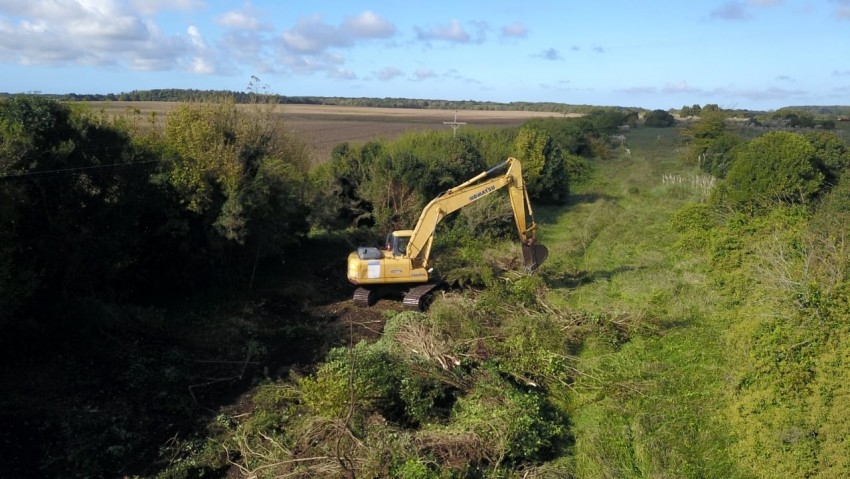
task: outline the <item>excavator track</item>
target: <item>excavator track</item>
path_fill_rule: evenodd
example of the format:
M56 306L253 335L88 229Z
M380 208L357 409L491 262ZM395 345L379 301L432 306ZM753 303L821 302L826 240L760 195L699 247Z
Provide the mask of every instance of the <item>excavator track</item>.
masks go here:
M432 282L411 288L404 296L403 303L405 309L420 311L424 310L428 302L427 297L433 290L442 283L436 282Z
M359 307L368 307L374 305L380 298L380 293L379 288L368 288L360 287L355 290L353 297L353 303Z

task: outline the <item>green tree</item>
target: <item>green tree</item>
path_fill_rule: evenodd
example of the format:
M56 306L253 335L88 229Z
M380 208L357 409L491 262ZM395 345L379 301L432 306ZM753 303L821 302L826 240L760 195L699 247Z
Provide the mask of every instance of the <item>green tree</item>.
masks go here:
M704 107L700 108L697 114L701 117L707 115L712 116L718 114L722 114L723 110L716 104L706 104Z
M402 136L395 141L390 149L395 157L405 152L411 154L418 158L425 166L421 192L426 198L433 198L444 191L457 185L486 169L487 164L479 147L479 142L475 136L465 133L455 136L443 131L432 131L430 132L417 132ZM497 160L503 161L504 157Z
M805 203L811 200L822 188L824 177L817 167L816 149L801 135L788 132L771 132L752 140L737 152L736 159L725 180L716 191L716 200L737 210L752 213L762 211L778 204L787 203Z
M559 146L564 151L570 154L588 157L592 156L591 139L599 135L592 122L582 116L581 118L552 118L536 119L530 120L522 126L525 127L545 131Z
M385 154L371 163L372 168L369 176L369 180L361 186L361 194L373 207L373 216L375 224L379 231L388 231L398 229L408 229L413 227L426 201L422 193L426 169L424 163L411 152L403 151L396 154Z
M518 158L523 163L523 172L526 182L526 187L530 197L546 202L564 202L569 195L569 178L567 172L567 165L561 150L551 137L544 131L526 127L522 127L515 141L515 149Z
M317 166L311 173L314 190L312 221L318 226L331 228L368 227L374 226L373 205L364 194L364 190L373 177L373 163L386 154L386 145L381 140L372 140L359 147L353 146L346 142L336 145L333 150L330 162Z
M644 125L648 127L668 127L673 125L675 121L673 116L668 112L663 110L657 109L647 114L644 121Z
M49 307L81 296L108 297L132 295L140 285L132 279L144 256L146 228L157 228L158 224L147 224L145 220L162 212L162 191L146 180L156 165L151 153L132 142L126 130L95 115L72 111L67 105L38 96L17 96L0 102L0 174L7 176L0 190L0 306L1 315L11 315L28 307Z
M850 168L850 150L844 140L833 133L827 132L812 131L804 134L804 136L815 149L816 153L816 163L824 175L827 183L833 185L837 184L841 177L843 172Z
M724 115L718 111L703 110L700 119L690 124L680 132L686 139L689 149L689 159L698 164L701 170L718 177L724 177L732 164L734 157L734 149L743 142L727 125Z
M169 114L164 134L164 140L170 156L166 180L176 191L188 212L194 214L203 226L206 248L216 253L220 259L229 258L227 268L255 269L258 259L280 256L305 235L308 229L305 191L309 161L305 145L290 134L271 104L258 103L245 108L238 108L231 97L211 102L182 104Z

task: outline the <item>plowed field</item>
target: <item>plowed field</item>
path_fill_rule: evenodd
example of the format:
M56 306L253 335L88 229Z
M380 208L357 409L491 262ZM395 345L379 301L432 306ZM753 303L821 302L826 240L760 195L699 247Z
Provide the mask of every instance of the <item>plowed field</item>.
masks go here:
M341 142L360 143L379 138L392 140L404 132L439 129L451 130L451 125L444 123L456 121L464 124L458 126L458 131L468 128L475 128L499 126L518 126L530 118L563 116L562 113L523 111L444 110L430 109L379 108L318 105L280 105L278 109L288 127L308 145L314 163L326 162L334 147ZM149 118L154 112L160 121L166 117L167 112L177 106L179 102L138 102L117 101L113 102L90 102L92 108L114 114L137 110L143 118Z

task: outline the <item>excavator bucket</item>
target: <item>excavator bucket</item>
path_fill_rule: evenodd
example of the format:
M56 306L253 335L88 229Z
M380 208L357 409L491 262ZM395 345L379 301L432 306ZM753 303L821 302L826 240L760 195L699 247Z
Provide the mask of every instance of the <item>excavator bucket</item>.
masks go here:
M535 271L543 262L548 256L548 250L543 244L528 244L522 243L522 248L525 270L530 273Z

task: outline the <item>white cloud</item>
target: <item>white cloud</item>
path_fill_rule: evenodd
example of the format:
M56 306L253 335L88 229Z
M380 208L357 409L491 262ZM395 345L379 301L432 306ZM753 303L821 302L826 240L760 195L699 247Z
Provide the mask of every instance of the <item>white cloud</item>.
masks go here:
M164 36L157 27L133 8L133 2L128 3L109 0L60 0L48 2L12 1L6 0L1 7L7 18L0 17L0 55L9 62L30 65L126 65L131 68L144 70L172 68L179 65L189 46L188 38ZM169 9L194 3L177 0L171 3Z
M210 74L215 72L215 68L207 59L200 57L195 57L192 61L192 65L191 69L194 73L205 74Z
M370 11L365 11L357 16L346 18L340 29L356 37L365 39L374 38L388 38L393 36L396 31L394 25Z
M546 60L553 61L563 60L563 58L557 49L553 48L549 48L544 50L538 54L532 56L541 58Z
M343 56L334 50L348 48L365 41L390 38L396 33L395 26L369 10L347 18L338 26L330 25L319 15L300 18L295 26L283 32L280 37L278 57L282 64L297 74L306 74L326 70L332 76L340 75L339 65L345 62Z
M685 81L680 81L678 82L665 84L662 90L665 93L694 93L700 91L697 89L692 87Z
M173 10L189 11L204 7L204 0L131 0L130 3L134 10L144 15L153 15L162 11Z
M336 68L329 71L328 74L329 77L337 79L348 80L356 79L357 78L356 74L352 71L347 69L341 68Z
M508 37L525 38L528 34L528 30L525 25L521 22L515 22L508 25L506 25L501 28L501 33L503 37Z
M395 32L394 26L372 13L367 11L355 17L348 18L342 25L338 27L325 23L320 15L315 15L299 19L298 23L292 28L284 32L282 36L282 41L284 48L297 54L317 54L332 48L347 47L351 46L358 40L378 39L391 37Z
M387 81L402 75L402 71L397 68L393 67L386 67L376 73L375 75L379 80L383 81Z
M747 10L745 5L738 1L729 1L710 12L711 19L730 20L737 21L748 20L752 18L752 16Z
M187 30L187 32L190 38L192 43L196 48L201 49L206 49L206 45L204 40L199 31L194 25L190 25Z
M255 16L245 12L234 11L230 11L223 14L215 20L218 24L230 29L247 30L253 31L262 29L261 23L259 21Z
M422 68L418 68L420 69L415 70L413 74L416 80L426 80L424 79L434 78L438 76L432 69Z
M460 43L467 43L471 41L471 36L460 24L457 20L453 20L447 24L427 29L423 29L419 27L414 27L419 40L429 41L433 40Z

